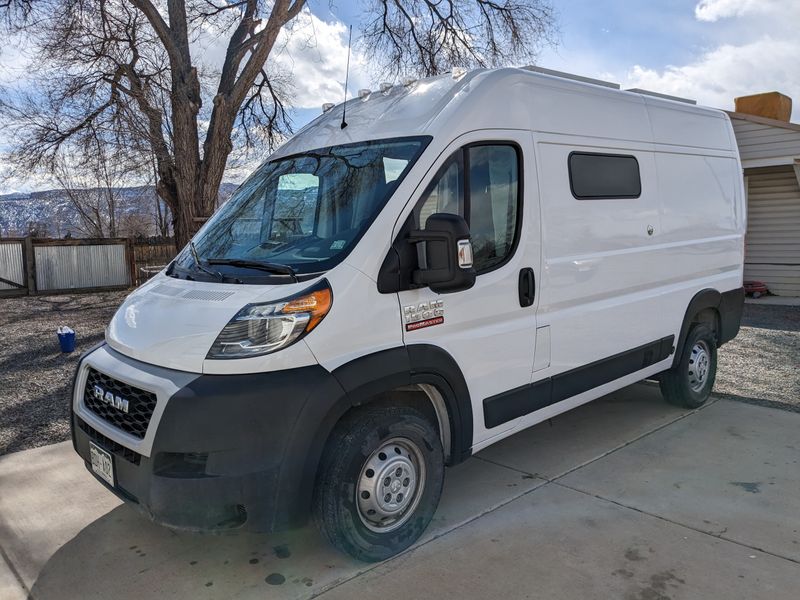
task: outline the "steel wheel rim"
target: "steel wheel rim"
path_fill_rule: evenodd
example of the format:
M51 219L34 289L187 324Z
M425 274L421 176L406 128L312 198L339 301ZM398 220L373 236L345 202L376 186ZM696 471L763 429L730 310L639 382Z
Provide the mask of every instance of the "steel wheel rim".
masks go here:
M688 367L688 380L690 388L695 392L700 392L706 384L709 376L711 364L711 355L709 346L705 341L699 340L693 345L691 352Z
M385 442L373 452L362 467L356 491L356 502L359 516L363 524L372 531L379 533L385 533L399 529L413 514L424 491L425 479L425 463L419 447L412 441L406 438L394 438Z

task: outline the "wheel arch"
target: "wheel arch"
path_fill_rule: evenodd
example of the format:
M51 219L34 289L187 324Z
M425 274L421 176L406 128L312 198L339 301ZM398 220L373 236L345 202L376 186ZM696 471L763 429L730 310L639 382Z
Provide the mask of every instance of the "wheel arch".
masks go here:
M718 319L718 308L721 301L721 293L717 290L708 288L697 292L688 304L683 320L678 338L676 343L672 366L675 367L680 360L685 342L691 327L696 322L694 319L704 311L712 311L716 315L714 320Z
M688 304L677 341L672 366L676 366L679 361L686 338L692 325L697 322L712 322L717 338L717 345L720 346L734 338L737 334L740 326L744 301L744 288L738 288L724 292L709 287L696 293Z
M460 369L449 353L436 346L420 344L393 348L356 358L332 371L332 384L307 400L301 415L293 426L292 436L284 454L286 470L300 469L299 477L287 472L279 485L281 490L279 503L289 516L288 522L293 525L304 523L310 511L314 486L320 461L329 437L340 420L352 409L375 402L391 402L393 393L416 390L427 398L436 417L443 443L450 448L445 460L450 465L457 464L470 456L472 441L472 410L467 386ZM294 489L288 489L283 485L284 481Z

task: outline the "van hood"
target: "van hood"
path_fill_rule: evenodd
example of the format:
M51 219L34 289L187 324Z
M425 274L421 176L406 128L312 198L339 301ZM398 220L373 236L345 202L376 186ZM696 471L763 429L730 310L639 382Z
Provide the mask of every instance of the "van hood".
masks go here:
M142 362L188 372L201 373L206 355L221 330L239 310L249 303L273 301L288 296L309 285L309 282L277 285L250 285L197 282L176 279L159 274L129 295L114 315L105 332L106 341L114 350Z

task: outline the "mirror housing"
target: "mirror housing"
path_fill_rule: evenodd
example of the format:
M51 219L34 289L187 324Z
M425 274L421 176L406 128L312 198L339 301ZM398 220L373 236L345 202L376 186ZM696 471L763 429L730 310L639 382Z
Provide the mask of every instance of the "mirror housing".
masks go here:
M446 213L435 213L428 218L424 230L411 231L407 239L409 243L416 245L418 250L419 268L412 272L412 282L419 286L426 286L436 293L452 293L472 288L475 282L476 274L473 264L473 255L469 228L464 218L458 215Z

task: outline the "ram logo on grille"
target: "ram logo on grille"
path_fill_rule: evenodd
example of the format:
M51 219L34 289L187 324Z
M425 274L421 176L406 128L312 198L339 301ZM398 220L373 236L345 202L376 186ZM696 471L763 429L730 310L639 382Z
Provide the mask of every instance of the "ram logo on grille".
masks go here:
M105 391L100 385L94 385L93 389L95 398L125 413L129 413L129 401L120 397L120 396L114 394L110 391Z

